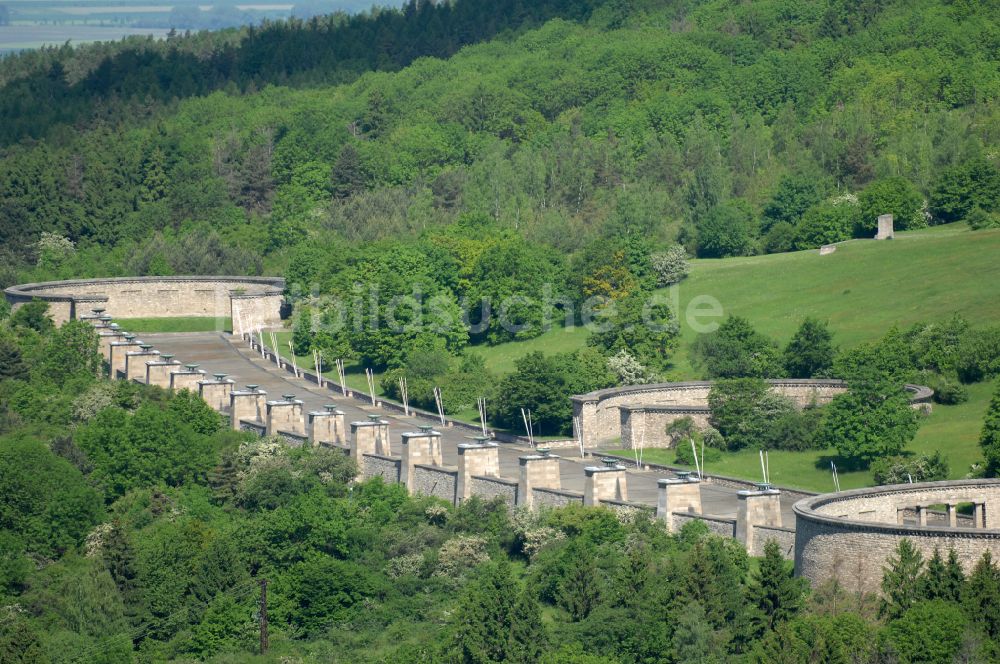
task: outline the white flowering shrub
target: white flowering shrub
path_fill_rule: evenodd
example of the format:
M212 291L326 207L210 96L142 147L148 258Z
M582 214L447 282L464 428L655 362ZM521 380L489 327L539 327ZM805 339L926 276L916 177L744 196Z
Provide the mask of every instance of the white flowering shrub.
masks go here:
M684 279L689 271L689 265L687 251L680 245L674 245L664 252L657 253L650 255L651 266L659 286L666 286L677 283Z
M658 375L651 371L625 349L621 349L614 355L608 359L608 368L616 375L619 385L638 385L654 383L659 380Z

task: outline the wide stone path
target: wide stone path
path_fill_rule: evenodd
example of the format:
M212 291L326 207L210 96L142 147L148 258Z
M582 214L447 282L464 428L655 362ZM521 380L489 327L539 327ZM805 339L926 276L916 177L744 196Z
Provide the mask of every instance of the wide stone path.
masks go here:
M209 374L226 373L241 387L247 384L258 384L273 399L280 399L282 394L293 394L304 402L305 410L322 410L323 404L334 402L346 413L346 421L365 421L370 413L380 413L389 423L394 455L401 453L400 434L406 431L415 431L418 424L427 424L427 420L407 417L373 408L368 402L346 397L293 376L270 361L266 361L240 338L221 333L206 333L144 334L141 338L163 353L171 353L182 363L197 363ZM702 485L703 514L735 517L737 506L736 489L707 483ZM595 458L580 459L578 450L555 450L561 456L562 489L582 492L584 487L584 466L600 464ZM663 476L663 472L628 470L629 500L655 506L657 501L657 479ZM499 455L502 476L517 480L519 472L518 457L530 453L530 448L500 442ZM441 431L444 464L457 466L457 444L470 441L465 432L444 427ZM785 527L793 527L795 522L791 509L794 499L782 495L782 520Z

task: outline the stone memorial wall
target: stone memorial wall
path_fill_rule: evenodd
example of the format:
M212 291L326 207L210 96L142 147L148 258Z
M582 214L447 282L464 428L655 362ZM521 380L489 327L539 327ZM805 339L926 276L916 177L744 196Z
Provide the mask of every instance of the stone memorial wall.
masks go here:
M284 279L273 277L200 276L177 277L138 277L73 280L35 283L13 286L5 290L5 297L14 309L35 298L48 302L50 315L57 324L83 317L95 308L102 308L121 318L215 317L232 318L235 333L240 334L247 323L265 326L280 325L283 301Z

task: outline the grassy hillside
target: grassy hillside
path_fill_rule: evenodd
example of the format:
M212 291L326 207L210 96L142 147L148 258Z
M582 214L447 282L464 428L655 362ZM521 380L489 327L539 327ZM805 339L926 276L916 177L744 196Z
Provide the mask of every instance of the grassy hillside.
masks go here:
M828 320L836 344L845 347L880 338L891 325L907 326L919 321L939 320L958 312L976 325L1000 321L1000 230L970 231L965 224L952 224L919 231L897 233L896 240L883 242L856 240L842 243L833 255L820 256L816 250L740 258L692 261L691 274L672 294L667 289L660 293L675 298L681 315L682 339L669 377L678 381L702 377L691 365L688 351L697 334L684 315L694 298L708 295L720 303L724 315L738 315L749 319L758 330L786 343L806 315ZM534 340L477 348L491 370L503 373L513 368L513 360L536 349L551 352L571 351L586 344L585 329L554 329Z
M953 224L920 231L898 233L895 240L882 242L856 240L840 244L834 254L823 256L814 251L731 259L694 261L690 277L679 287L682 310L697 295L716 297L726 313L746 317L761 331L785 343L806 315L827 320L838 344L848 346L881 337L892 324L904 326L920 321L940 319L959 312L976 325L1000 320L1000 230L972 232L963 224ZM690 342L696 335L687 324L683 324L684 340ZM678 360L679 375L690 374L683 358Z

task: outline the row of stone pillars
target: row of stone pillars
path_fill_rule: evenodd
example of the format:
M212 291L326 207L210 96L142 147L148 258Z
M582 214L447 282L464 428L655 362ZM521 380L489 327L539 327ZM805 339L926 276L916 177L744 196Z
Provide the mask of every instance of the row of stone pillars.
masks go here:
M755 532L758 527L782 528L782 521L780 491L767 484L761 483L753 490L742 490L737 492L738 503L734 531L734 537L745 546L748 552L755 552ZM678 477L658 480L658 493L657 518L665 522L669 531L676 532L679 528L679 519L675 519L675 515L702 515L701 480L693 473L679 472Z
M971 503L973 510L971 528L986 528L986 502L979 500L962 501L946 502L944 504L948 527L958 527L958 505ZM942 503L920 503L911 508L897 508L897 523L903 525L907 509L914 509L916 513L918 526L928 526L928 518L933 509Z
M400 460L399 480L411 494L416 492L416 467L426 466L456 473L456 503L471 497L474 477L500 478L499 446L484 436L458 446L458 468L452 470L443 465L441 434L429 425L402 434L398 450L393 450L387 421L375 413L366 420L347 423L344 411L329 403L320 411L305 412L303 402L290 393L273 400L255 383L238 390L226 374L215 374L210 378L195 364L184 364L120 329L102 309L94 309L91 315L80 317L94 324L112 377L178 390L189 389L198 393L215 410L229 415L232 429L251 429L265 435L276 435L306 444L343 448L362 468L368 455ZM754 491L739 491L739 501L735 536L752 551L755 526L781 526L780 492L765 485ZM517 505L533 508L535 488L572 494L562 491L560 457L541 447L536 453L519 457L519 476L517 480ZM677 478L659 480L656 515L672 531L677 530L674 514L702 515L701 481L690 473L679 473ZM614 459L602 459L603 465L584 467L584 494L575 494L584 505L597 506L607 502L628 503L627 470ZM982 523L982 504L976 504L977 523ZM950 508L952 522L956 512ZM918 505L918 514L926 514Z
M95 308L88 314L80 316L80 320L87 321L94 325L98 335L99 348L109 368L109 376L113 379L122 379L174 390L188 389L198 394L215 409L221 412L229 407L229 395L235 383L224 374L214 374L211 378L196 364L183 364L170 354L159 353L151 344L145 343L132 334L122 330L102 308Z

